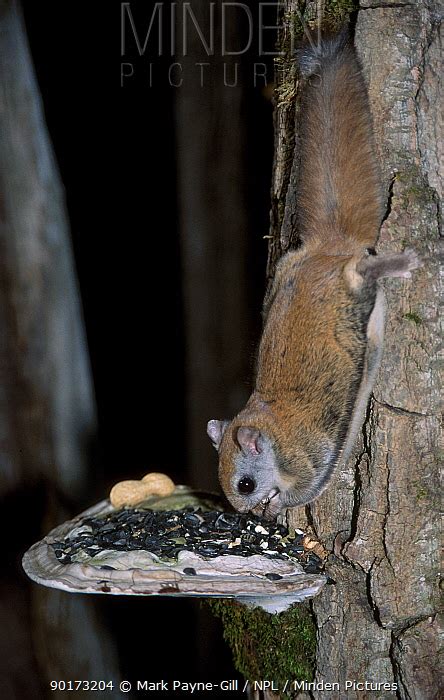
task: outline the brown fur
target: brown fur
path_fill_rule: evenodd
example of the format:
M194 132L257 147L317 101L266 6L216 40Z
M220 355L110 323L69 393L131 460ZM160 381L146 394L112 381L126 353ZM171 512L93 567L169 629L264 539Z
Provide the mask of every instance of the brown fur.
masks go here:
M305 242L329 247L333 254L349 252L351 242L363 248L373 247L377 237L383 212L379 172L375 158L371 119L365 85L354 49L348 42L346 36L339 36L328 42L312 57L302 107L301 163L298 202L300 235ZM314 53L312 49L306 49L306 53Z
M303 241L302 249L288 253L280 261L264 303L265 324L259 349L255 387L246 407L228 424L211 420L208 431L219 451L219 475L224 492L237 510L252 509L272 517L285 508L311 501L323 491L339 461L345 459L351 447L375 377L382 346L384 303L377 286L378 277L389 275L408 276L417 265L417 258L410 253L384 257L369 256L366 248L374 247L380 223L382 207L366 92L355 53L342 36L321 44L320 49L303 54L300 62L304 73L309 76L303 105L302 164L299 188L299 225ZM238 485L245 476L254 480L256 489L250 494L242 493ZM247 442L238 429L251 428ZM276 490L279 495L267 497Z

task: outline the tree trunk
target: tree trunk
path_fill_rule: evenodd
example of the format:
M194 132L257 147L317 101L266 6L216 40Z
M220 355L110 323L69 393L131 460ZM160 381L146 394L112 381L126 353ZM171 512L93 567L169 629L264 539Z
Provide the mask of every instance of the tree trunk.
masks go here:
M67 516L67 506L75 511L88 486L88 447L95 430L95 407L80 303L64 201L64 194L45 124L42 106L29 53L19 5L13 0L0 0L0 321L1 325L0 360L0 415L1 421L0 468L1 514L5 521L3 527L18 550L22 552L45 531ZM73 599L58 591L34 588L30 591L17 562L2 573L0 584L5 594L5 601L0 610L0 623L7 645L1 661L0 675L5 682L4 698L39 698L40 679L69 678L116 677L116 658L91 602L80 598ZM30 638L31 620L35 638Z
M4 0L0 3L0 87L1 91L0 170L0 192L2 207L0 238L1 253L2 333L2 367L0 406L5 433L2 448L1 492L5 493L24 483L34 483L39 479L53 480L66 498L78 497L85 487L87 476L86 447L95 427L94 406L81 311L65 210L63 190L46 130L42 107L17 3Z
M337 31L353 7L355 42L367 80L379 159L387 198L387 209L378 243L379 251L399 251L411 245L424 262L411 280L384 280L388 306L384 358L360 435L348 463L341 468L324 494L310 506L288 511L289 524L313 531L330 552L326 570L332 581L310 604L316 647L308 687L293 688L292 695L314 698L327 697L321 682L338 684L328 690L328 698L391 697L426 699L439 697L438 554L439 548L438 489L440 382L437 356L440 343L437 302L440 286L438 272L442 187L442 101L440 91L440 35L438 2L418 0L404 5L363 2L360 10L350 1L324 3L323 29ZM267 276L271 278L280 255L299 243L295 219L299 162L300 91L295 67L293 35L303 36L298 0L285 0L280 18L280 47L283 51L277 62L275 126L275 155L272 190L271 235ZM273 633L277 625L260 614L241 614L234 606L222 610L226 638L231 641L237 665L250 680L275 679L281 696L284 679L304 681L304 675L294 669L295 658L310 659L310 647L283 651L292 629L303 624L300 640L310 640L307 606L299 605L280 616L281 641ZM304 3L304 19L315 20L318 3ZM354 683L394 684L378 690L345 684ZM275 660L273 671L265 674L270 653ZM262 697L272 697L268 689Z
M392 280L383 282L389 307L383 361L361 433L353 454L324 494L306 509L296 509L288 516L292 525L309 526L332 553L326 570L336 584L327 587L311 604L317 630L316 681L340 682L341 689L328 697L343 698L346 680L396 683L399 698L435 698L439 693L437 604L438 600L439 535L438 460L440 389L437 355L440 340L437 309L439 289L438 263L442 188L442 150L442 96L440 90L440 40L437 3L417 1L408 5L364 7L356 13L355 42L368 84L376 140L387 197L387 211L378 242L379 251L398 251L410 245L418 252L424 264L411 281ZM270 249L269 274L280 254L298 240L292 221L296 203L298 102L286 100L276 110L276 155L273 185L272 240ZM281 36L284 43L298 3L288 1ZM289 62L278 87L283 93L291 66ZM323 697L322 691L312 690L311 698ZM350 687L348 697L357 697L357 692Z

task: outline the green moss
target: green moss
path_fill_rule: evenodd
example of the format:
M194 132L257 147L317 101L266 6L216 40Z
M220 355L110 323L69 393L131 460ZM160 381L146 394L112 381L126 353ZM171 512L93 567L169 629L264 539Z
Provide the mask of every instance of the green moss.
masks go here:
M416 313L414 312L408 312L403 315L403 317L409 320L414 322L417 325L421 325L423 322L422 318Z
M439 463L444 461L444 449L443 449L438 446L431 452L433 453L438 463Z
M421 203L434 202L437 194L435 192L424 179L420 169L416 164L411 164L411 163L396 174L396 180L402 185L401 194L408 201Z
M327 3L324 20L328 28L333 31L338 31L343 25L348 18L349 14L359 9L359 2L356 0L332 0Z
M350 13L359 9L359 0L326 0L322 17L322 30L332 32L339 31L348 20ZM299 3L299 12L294 12L288 13L286 19L291 21L293 26L293 34L295 38L303 37L304 31L303 22L313 31L317 30L319 13L318 12L318 3L301 0Z
M282 689L286 680L312 680L314 675L314 666L316 647L316 629L307 604L296 604L289 610L281 614L271 615L259 608L251 609L233 601L215 600L208 604L215 615L221 618L224 629L224 637L232 651L235 668L249 681L265 679L272 680Z
M288 12L282 17L279 44L281 54L275 60L275 67L277 76L276 93L278 107L293 104L297 91L297 74L294 50L304 37L304 26L311 32L315 42L317 38L317 31L319 20L317 3L300 0L299 5L299 11ZM358 9L359 5L358 0L326 0L321 25L322 32L338 32L348 20L350 13Z
M409 165L400 170L396 173L395 179L401 183L405 185L410 185L421 178L421 174L419 166L413 163L409 163Z

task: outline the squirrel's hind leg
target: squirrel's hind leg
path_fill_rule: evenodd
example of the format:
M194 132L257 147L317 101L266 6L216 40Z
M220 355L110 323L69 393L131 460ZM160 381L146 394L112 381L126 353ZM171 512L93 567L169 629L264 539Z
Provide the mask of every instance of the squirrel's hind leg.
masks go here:
M376 256L370 255L361 260L358 264L356 270L367 282L371 282L383 277L396 277L411 278L411 271L421 266L421 262L416 253L411 249L407 249L402 253L398 253Z

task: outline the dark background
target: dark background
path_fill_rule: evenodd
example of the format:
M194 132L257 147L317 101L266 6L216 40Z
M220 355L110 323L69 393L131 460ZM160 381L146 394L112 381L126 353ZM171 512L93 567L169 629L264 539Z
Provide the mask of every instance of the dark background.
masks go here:
M99 0L90 3L22 0L26 26L49 129L65 189L92 366L99 421L98 438L92 462L94 492L86 506L103 497L110 485L122 478L136 478L147 471L165 471L180 483L188 483L186 454L184 346L187 332L183 315L181 270L182 266L177 203L175 139L175 100L177 89L169 87L166 72L174 57L159 57L155 45L146 52L154 64L154 86L148 87L141 72L128 87L120 88L120 2ZM232 667L230 652L222 641L220 624L196 600L148 600L96 597L95 602L115 639L124 678L211 680L237 677ZM272 152L272 111L270 102L249 78L244 86L243 110L245 121L245 205L247 212L248 289L252 319L249 342L253 349L260 329L260 304L264 286L266 243L261 237L267 232ZM257 44L242 59L246 74L257 57ZM29 545L42 534L28 531ZM226 89L221 82L221 103ZM247 28L239 26L240 37ZM144 4L131 3L139 10Z

